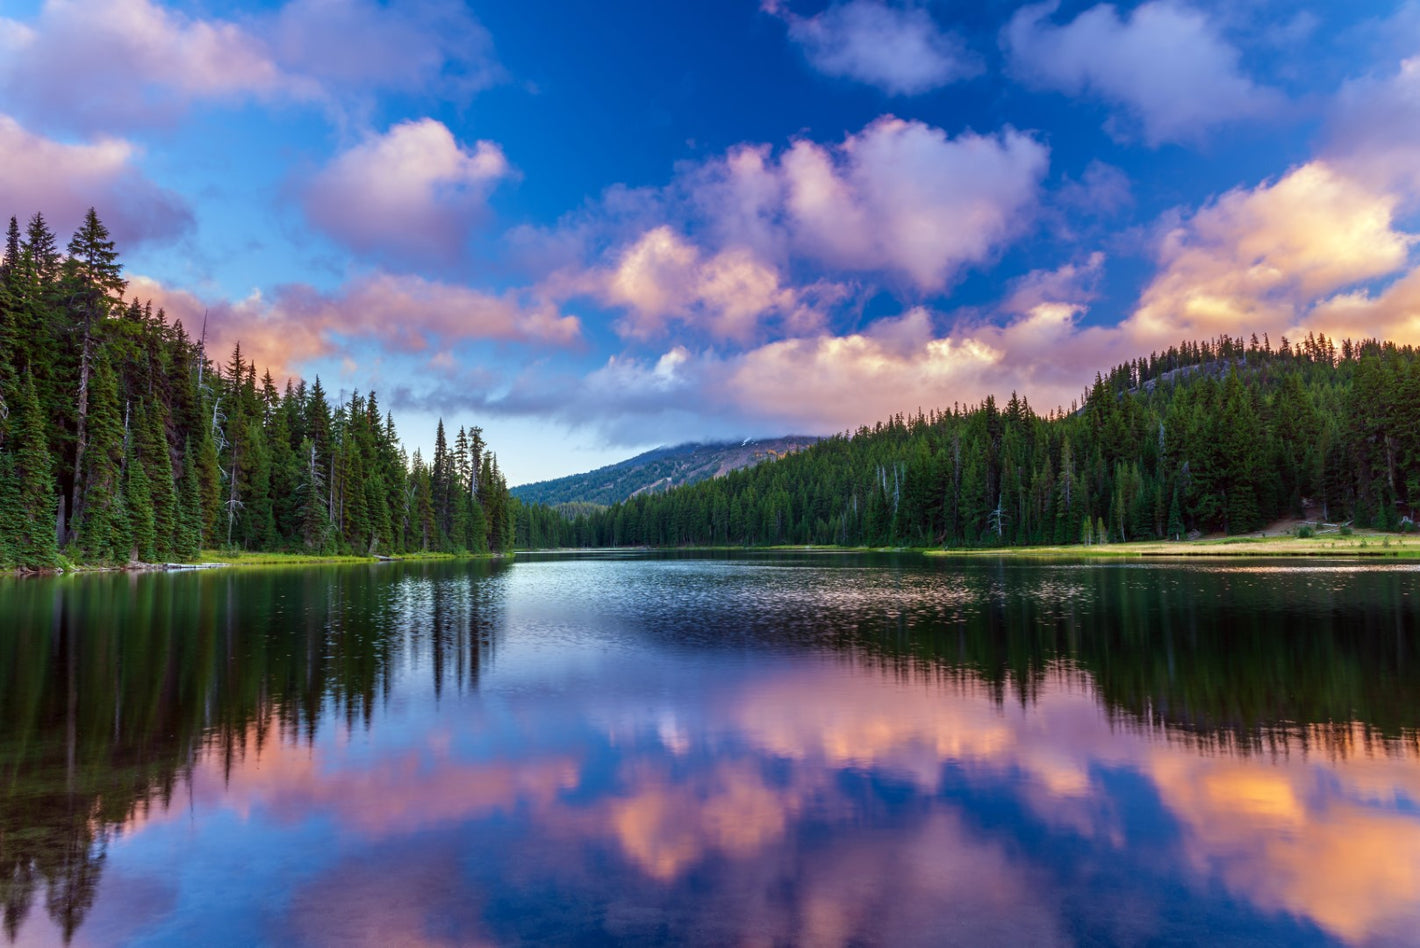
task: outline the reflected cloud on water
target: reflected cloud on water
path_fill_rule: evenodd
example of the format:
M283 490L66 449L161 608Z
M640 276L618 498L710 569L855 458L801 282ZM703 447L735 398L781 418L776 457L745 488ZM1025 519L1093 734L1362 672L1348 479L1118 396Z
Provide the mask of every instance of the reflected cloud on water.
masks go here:
M1420 924L1420 758L1408 671L1414 619L1373 610L1409 592L1407 575L1362 577L1355 608L1297 578L1288 590L1217 572L1036 570L951 575L863 563L768 570L736 561L633 562L522 566L457 583L438 572L338 577L257 649L241 629L193 624L197 653L216 656L190 684L166 691L137 670L94 704L111 709L121 694L152 693L171 706L161 719L201 723L158 740L75 702L119 740L87 736L65 751L66 679L100 682L62 621L30 697L46 708L23 738L55 749L38 758L4 733L11 792L0 852L13 879L60 843L15 844L17 830L34 829L37 800L71 808L87 831L62 846L101 844L101 873L70 932L74 945L128 940L380 944L455 944L602 939L704 943L1054 944L1168 941L1407 944ZM16 914L9 936L23 944L63 940L65 916L52 895ZM93 761L144 758L124 804L101 782L88 789L64 755ZM248 659L240 673L222 658L222 643ZM13 686L26 654L5 653ZM1220 609L1244 618L1220 628Z

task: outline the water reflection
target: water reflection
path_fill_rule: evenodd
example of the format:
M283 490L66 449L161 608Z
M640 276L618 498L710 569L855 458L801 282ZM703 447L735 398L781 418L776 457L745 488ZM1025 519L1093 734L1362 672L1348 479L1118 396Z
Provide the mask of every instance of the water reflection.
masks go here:
M507 569L461 565L22 583L0 586L0 613L20 623L0 640L0 871L8 938L29 942L424 943L567 941L944 944L1180 941L1405 944L1420 921L1420 683L1409 669L1417 639L1414 570L1042 566L785 557L533 560Z
M358 570L259 571L241 575L109 575L46 580L0 579L0 613L6 624L0 643L0 890L5 933L13 941L37 898L66 942L73 936L93 904L110 845L117 836L175 809L175 796L189 795L198 762L229 778L266 746L315 742L322 720L369 727L378 700L388 700L396 656L431 665L436 694L450 673L460 686L473 683L492 643L492 622L479 576L487 566L436 583L393 566L375 582Z

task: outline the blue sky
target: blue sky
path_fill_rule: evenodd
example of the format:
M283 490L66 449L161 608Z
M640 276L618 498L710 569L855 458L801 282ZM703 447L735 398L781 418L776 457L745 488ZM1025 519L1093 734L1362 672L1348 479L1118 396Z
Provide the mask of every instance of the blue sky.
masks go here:
M1420 3L1187 2L1018 4L893 2L461 3L448 0L292 0L265 4L144 0L0 1L0 212L24 218L40 210L63 237L91 204L119 238L131 290L193 326L206 312L215 346L236 343L278 372L320 377L332 391L376 388L411 445L428 447L435 419L483 426L513 483L585 470L657 444L710 438L842 431L899 412L1022 392L1042 412L1068 403L1101 369L1185 339L1231 334L1375 336L1420 343Z

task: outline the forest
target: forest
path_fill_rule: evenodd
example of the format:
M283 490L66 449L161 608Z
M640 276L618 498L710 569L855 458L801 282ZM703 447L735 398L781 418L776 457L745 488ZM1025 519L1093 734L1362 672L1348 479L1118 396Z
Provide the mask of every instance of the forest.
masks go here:
M537 506L522 509L518 525L520 544L532 547L824 544L855 546L967 547L1084 544L1246 533L1289 517L1385 530L1410 530L1420 495L1420 363L1415 348L1372 340L1340 343L1311 333L1302 341L1231 338L1184 343L1101 374L1070 408L1037 414L1023 396L898 416L830 438L786 458L658 495L645 495L571 520Z
M24 229L11 217L0 267L0 568L48 569L73 564L115 565L194 560L204 548L388 555L416 552L506 552L512 549L516 503L479 427L461 427L450 443L441 420L431 458L407 453L373 391L332 401L321 383L286 379L282 385L243 356L239 343L220 363L207 355L205 339L141 300L124 298L126 286L115 243L92 208L64 250L40 213Z

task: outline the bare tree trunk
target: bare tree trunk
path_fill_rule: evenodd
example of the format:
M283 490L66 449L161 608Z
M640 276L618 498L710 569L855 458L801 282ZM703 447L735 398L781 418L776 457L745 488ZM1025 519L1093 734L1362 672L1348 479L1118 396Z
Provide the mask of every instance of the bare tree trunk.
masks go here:
M76 442L72 513L69 522L74 525L79 522L83 509L83 463L87 445L88 392L91 363L91 333L86 329L81 354L80 380L78 394ZM72 539L72 533L65 524L63 532L70 532L70 536L61 536L61 543Z
M227 505L228 511L227 548L232 547L232 533L237 509L240 505L237 486L238 470L238 449L234 444L232 453L229 500Z

